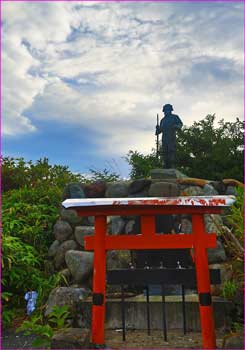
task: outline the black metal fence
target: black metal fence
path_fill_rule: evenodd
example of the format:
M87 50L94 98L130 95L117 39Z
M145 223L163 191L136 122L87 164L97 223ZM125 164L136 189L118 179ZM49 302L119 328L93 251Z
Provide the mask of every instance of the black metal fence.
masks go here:
M135 268L132 264L129 269L116 269L107 271L107 284L120 285L121 287L121 307L122 329L122 337L124 342L126 339L125 296L126 286L142 286L146 291L146 312L147 316L146 323L148 336L151 334L150 305L150 296L149 285L161 285L162 313L162 325L164 340L167 341L167 330L166 307L165 295L166 297L165 287L168 285L181 285L182 307L183 331L185 335L187 331L186 322L186 316L185 293L186 289L196 289L196 273L194 268L180 268L165 268L161 266L158 268L150 268L148 265L143 268ZM220 275L220 270L216 269L212 269L210 272L210 276L211 284L221 284Z

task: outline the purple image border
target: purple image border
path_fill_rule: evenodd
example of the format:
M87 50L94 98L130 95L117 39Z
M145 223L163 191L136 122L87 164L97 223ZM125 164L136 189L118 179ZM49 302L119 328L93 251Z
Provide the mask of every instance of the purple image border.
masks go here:
M202 2L206 2L210 3L214 2L214 3L218 2L220 3L225 2L230 2L245 3L245 0L0 0L1 3L8 2L57 2L104 2L102 3L109 2L138 2L136 3L145 2L153 3L155 2L159 3L160 2L181 2L192 3L198 2L198 3Z
M2 3L9 2L39 2L37 3L46 2L93 2L104 3L106 2L111 3L115 2L124 3L128 2L147 3L160 3L164 2L177 3L225 3L233 2L238 3L244 3L243 12L243 52L245 48L245 37L244 33L245 29L245 0L0 0L0 21L2 25ZM0 148L1 166L2 164L2 101L2 26L1 24L0 35ZM245 119L244 113L245 109L245 76L244 72L245 68L245 53L243 59L243 109L243 119ZM0 208L2 208L2 172L0 172ZM0 349L2 349L2 319L0 316L0 337L1 341L0 345ZM0 211L0 233L2 236L2 211ZM147 350L153 349L155 350L163 348L152 348L143 348ZM169 350L181 350L181 348L169 348ZM2 247L1 245L0 254L0 261L2 257ZM2 279L2 272L0 268L0 282ZM1 314L2 316L2 301L0 305ZM133 350L140 349L138 348L126 348ZM0 285L0 296L2 290L1 283ZM245 133L244 135L244 145L245 143ZM20 350L24 350L26 349L17 348ZM245 236L244 238L244 247L245 245ZM245 272L245 264L244 266L244 274ZM245 334L245 327L244 329L244 336ZM8 350L12 350L10 347ZM195 349L198 350L203 350L201 349ZM186 349L188 348L184 348L182 350Z

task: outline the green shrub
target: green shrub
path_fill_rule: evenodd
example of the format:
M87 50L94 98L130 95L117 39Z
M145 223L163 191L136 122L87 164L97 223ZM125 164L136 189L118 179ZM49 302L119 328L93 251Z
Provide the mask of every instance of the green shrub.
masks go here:
M32 346L37 347L42 346L46 348L50 348L50 343L53 336L55 332L59 330L67 327L66 322L70 315L67 305L61 307L55 306L53 307L52 311L48 316L46 323L44 325L44 321L41 315L32 315L30 319L23 322L21 326L17 329L17 333L22 332L26 335L34 334L38 337L33 341Z
M230 212L228 216L227 214L227 220L229 224L232 228L232 230L234 234L241 244L243 245L244 231L244 189L241 187L237 187L236 190L237 194L235 203L230 207Z
M233 298L236 294L238 287L235 281L231 280L229 280L224 282L222 290L222 296L228 300Z
M17 190L9 191L3 194L2 200L3 224L4 236L10 236L19 237L23 243L26 243L33 246L39 253L39 257L45 255L48 247L53 240L52 233L52 228L58 216L58 206L61 201L61 191L56 188L51 188L37 187L32 189L22 188Z
M110 171L106 169L100 170L90 169L90 181L93 182L99 181L112 182L116 181L120 179L120 175L116 172L114 171L110 172Z
M154 150L149 154L148 155L144 155L138 151L134 151L130 150L125 158L131 167L130 176L131 179L135 179L146 178L150 176L150 172L153 168L157 168L162 167L162 162L159 158L158 159Z
M35 290L38 292L37 307L40 313L45 302L51 290L57 286L66 283L63 276L59 274L51 276L46 275L44 264L48 249L54 238L52 233L52 229L58 217L60 204L62 200L62 193L67 183L74 182L87 182L87 179L78 174L73 174L66 166L50 165L47 158L40 159L34 163L31 161L26 162L23 158L14 159L9 157L2 158L2 183L4 192L2 198L3 235L2 236L2 281L3 291L2 295L3 309L3 324L5 327L10 325L17 309L22 308L24 313L25 306L24 295L29 290ZM92 175L91 180L105 179L116 180L118 175L114 173L110 174L107 170L101 172L91 170Z
M22 159L4 158L2 168L3 186L5 190L2 197L2 222L3 226L2 243L2 286L3 292L2 296L3 310L3 327L9 326L18 308L25 308L24 294L29 290L35 290L39 292L38 305L44 303L50 291L61 282L61 276L58 274L50 277L45 275L44 263L44 259L47 254L48 249L53 240L52 229L55 222L58 218L63 189L67 182L78 181L82 178L78 175L74 175L65 167L48 165L48 159L38 160L35 165L31 162L26 162Z
M65 185L70 182L80 182L84 180L84 177L79 174L74 174L69 170L68 166L52 165L49 164L49 160L47 158L39 159L34 163L31 161L25 161L24 158L18 158L4 157L2 160L2 185L3 191L8 191L13 189L17 189L25 187L31 188L42 185L47 187L48 186L54 186L60 188L64 188Z

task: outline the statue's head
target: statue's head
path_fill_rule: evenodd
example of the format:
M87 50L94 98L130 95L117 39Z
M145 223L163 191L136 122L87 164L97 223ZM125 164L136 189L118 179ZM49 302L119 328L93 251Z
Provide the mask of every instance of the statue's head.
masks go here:
M170 115L173 110L173 106L170 104L166 104L163 106L163 110L161 111L163 111L165 115Z

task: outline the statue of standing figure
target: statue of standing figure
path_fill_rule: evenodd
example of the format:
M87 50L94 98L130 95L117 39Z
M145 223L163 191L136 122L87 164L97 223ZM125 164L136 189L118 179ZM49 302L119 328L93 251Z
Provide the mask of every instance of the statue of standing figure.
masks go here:
M183 124L181 120L178 115L172 114L173 108L172 104L165 104L163 108L164 117L161 119L160 124L156 126L156 130L155 134L158 135L162 132L162 142L163 162L163 168L167 169L176 167L176 131L182 128Z

